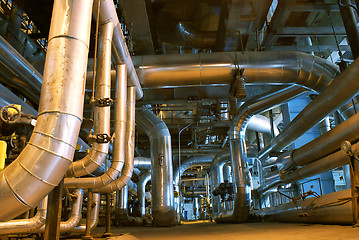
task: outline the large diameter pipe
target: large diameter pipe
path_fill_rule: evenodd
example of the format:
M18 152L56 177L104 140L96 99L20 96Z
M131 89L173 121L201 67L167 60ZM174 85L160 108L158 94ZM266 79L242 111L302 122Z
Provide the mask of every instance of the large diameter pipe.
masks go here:
M195 86L202 86L230 84L233 76L232 72L236 67L245 68L244 74L246 78L246 84L267 83L298 84L319 92L326 88L332 79L339 75L338 67L330 62L318 57L303 53L297 52L245 52L244 54L231 52L223 52L221 53L210 53L171 55L161 55L135 56L133 59L141 83L144 88L153 88Z
M119 175L123 167L125 160L126 141L122 141L126 136L126 122L127 90L126 69L126 65L118 65L117 68L117 80L115 98L115 139L113 145L112 161L111 165L107 171L102 175L97 177L81 178L65 178L64 185L65 187L76 188L82 188L86 189L93 188L100 188L113 183ZM107 131L110 131L109 127Z
M351 117L337 126L310 142L297 149L293 150L292 152L286 153L278 157L277 162L282 164L281 171L285 171L290 170L298 166L302 166L324 157L339 150L340 146L343 141L349 141L353 143L359 139L359 114L355 114L355 115Z
M143 96L143 92L136 72L129 52L127 47L125 38L122 32L121 25L119 21L114 3L112 0L94 0L94 13L97 13L97 7L100 6L100 16L99 23L103 24L109 21L114 22L113 37L112 46L113 44L113 56L115 60L116 65L124 64L127 66L128 78L128 86L136 86L137 99L141 99Z
M171 140L170 132L164 122L159 119L156 115L149 110L136 110L136 124L145 131L149 138L151 147L152 173L151 179L152 185L152 212L154 224L158 226L172 226L176 224L176 213L174 208L173 173L172 161Z
M134 152L135 122L136 88L132 86L127 88L127 94L128 98L127 107L126 127L125 142L126 146L125 147L125 161L121 173L120 177L103 187L97 189L94 191L101 193L109 193L115 191L120 190L127 185L130 180L131 179L134 167ZM123 139L118 138L117 141L123 141Z
M264 221L296 222L328 224L338 224L351 225L353 224L352 211L352 202L350 189L331 193L316 198L314 197L303 200L299 199L296 203L291 202L270 208L266 208L261 210L256 210L252 212L255 216L262 217Z
M38 207L37 208L37 212L35 216L29 219L22 219L12 220L5 222L0 222L0 235L6 234L27 233L31 232L42 227L45 223L46 221L47 209L48 197L46 196L40 203Z
M340 75L332 81L330 85L325 89L296 116L288 126L283 129L279 135L275 138L260 152L259 157L261 158L272 151L279 151L286 147L307 131L314 126L329 114L352 99L356 95L359 90L359 81L356 80L359 73L359 59L357 59Z
M151 169L151 158L143 157L135 157L134 162L134 168L137 168L143 170L141 169L145 169L147 170Z
M85 79L90 31L92 6L92 0L55 0L51 23L45 67L37 123L28 144L17 159L10 164L6 169L0 172L0 202L6 206L0 213L0 221L5 221L13 218L31 208L35 207L54 187L58 185L72 161L82 119Z
M99 48L98 53L99 53L97 69L94 101L104 99L111 99L111 49L113 26L114 26L113 22L108 22L100 27ZM105 143L99 143L95 141L92 145L90 152L82 159L71 164L67 172L67 177L77 177L86 175L91 173L101 166L107 157L109 146L109 142ZM94 136L98 136L100 134L105 134L110 136L110 106L99 106L98 104L92 103L95 104L94 113Z

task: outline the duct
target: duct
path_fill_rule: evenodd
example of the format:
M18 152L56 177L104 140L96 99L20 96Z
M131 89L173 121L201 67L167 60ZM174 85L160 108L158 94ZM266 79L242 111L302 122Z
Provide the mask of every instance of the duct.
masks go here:
M320 121L329 114L352 99L357 93L359 89L359 82L356 80L359 73L359 59L357 59L340 75L332 81L330 85L325 89L297 115L289 125L285 127L277 137L271 140L271 142L259 153L259 159L271 151L280 151Z
M41 87L42 81L42 77L40 73L22 56L8 43L6 41L3 37L0 36L0 62L6 66L7 70L10 69L12 73L15 73L19 78L24 80L26 82L20 81L16 81L16 78L14 79L15 81L11 81L7 84L13 85L19 90L34 103L39 103L39 98Z
M122 32L121 25L119 22L113 0L95 0L94 3L94 13L97 13L97 7L100 6L100 17L99 23L103 24L111 20L114 24L112 44L113 46L113 51L112 51L116 66L117 65L124 64L127 66L128 76L127 74L128 82L128 86L136 86L137 99L141 99L143 96L143 92L136 72L129 52L125 42L125 38ZM97 3L100 1L100 5Z
M100 105L99 101L111 98L111 77L110 73L111 69L111 44L113 28L113 22L109 22L100 26L99 47L98 53L99 53L95 85L95 97L93 104L95 104L94 111L94 135L97 141L97 136L104 135L110 136L110 115L111 105ZM67 177L78 177L90 174L98 168L106 160L110 142L100 142L94 141L90 151L83 159L72 163L67 171Z
M147 170L151 169L151 158L141 157L135 157L134 162L134 168L143 169L147 169Z
M117 68L118 76L118 80L116 85L115 104L115 139L113 145L112 161L111 165L107 171L102 175L98 177L82 178L65 178L64 185L65 187L78 188L96 188L103 187L115 181L120 173L124 164L125 160L125 150L126 142L122 140L125 139L126 129L126 108L127 92L126 83L127 85L126 76L126 65L118 65ZM106 119L108 123L104 125L107 127L106 134L110 134L110 128L108 118ZM104 154L102 159L105 160L106 156L106 152L100 152ZM106 143L107 151L109 143ZM108 107L108 111L111 109Z
M173 178L171 143L171 136L167 127L163 121L162 121L154 114L149 110L136 110L136 124L145 131L149 138L151 147L151 154L152 174L151 178L152 186L152 211L154 223L157 226L171 226L176 224L176 215L174 207Z
M116 180L112 180L110 183L103 187L96 189L96 192L103 193L107 193L115 191L120 190L127 185L130 180L132 176L134 165L134 153L135 121L135 113L136 91L135 87L127 87L127 94L128 98L127 103L126 131L125 138L125 160L120 177L119 176ZM124 140L122 139L118 138L118 141ZM124 65L120 65L124 67ZM114 148L114 152L116 151Z
M24 233L28 233L33 231L34 230L39 228L44 225L46 221L47 209L47 204L48 200L47 195L40 203L37 208L37 212L35 216L29 219L21 219L13 220L6 222L0 222L0 235L7 234Z
M61 221L60 224L60 232L65 232L69 231L74 228L78 225L82 217L82 212L81 214L83 199L83 190L81 189L76 189L74 192L76 196L76 200L74 202L71 213L70 218L66 221ZM33 233L41 233L45 232L45 226L47 225L43 225L42 227L34 231L30 231Z
M82 0L55 0L49 37L47 53L37 123L28 144L17 159L10 164L6 169L0 172L0 202L5 205L0 214L0 221L5 221L11 219L33 207L51 191L54 187L58 185L72 161L82 118L84 91L84 83L87 63L88 45L90 32L92 5L92 1Z
M282 163L282 167L280 169L283 173L288 170L292 170L297 166L302 166L324 157L339 150L342 142L345 141L356 142L359 138L359 114L355 114L355 115L351 117L337 126L310 142L295 150L285 153L278 157L277 162Z
M97 225L99 221L100 200L100 194L96 193L94 193L93 196L92 210L91 215L91 219L90 230L93 230ZM81 224L70 230L72 232L85 232L86 230L86 224Z
M235 63L237 63L237 67L245 69L244 74L246 78L246 84L254 84L258 83L267 84L298 84L314 90L320 92L329 84L331 80L339 74L337 66L321 58L307 54L298 52L245 52L244 54L232 52L224 52L220 53L213 53L207 54L203 53L195 54L169 55L134 56L133 61L137 70L141 85L145 88L179 87L188 86L205 86L226 85L230 83L232 79L232 70L236 67Z
M146 185L151 179L151 172L147 172L143 174L142 174L140 179L137 184L137 195L140 202L140 210L141 216L145 216L145 189Z
M299 199L295 204L293 202L270 208L266 208L261 210L256 210L252 212L255 215L262 218L266 221L295 222L311 223L330 224L338 224L351 225L353 224L352 201L350 189L331 193L316 198L314 197L303 200Z
M270 92L254 98L248 101L241 106L238 111L238 114L235 118L229 131L230 135L230 145L232 168L233 176L236 189L235 194L235 200L234 207L230 213L222 213L216 218L216 222L241 222L246 221L248 215L250 198L249 200L249 193L247 187L247 183L245 169L244 165L247 158L246 154L245 131L249 120L254 114L258 114L266 110L291 99L301 94L305 91L303 88L295 86L287 87L275 92Z

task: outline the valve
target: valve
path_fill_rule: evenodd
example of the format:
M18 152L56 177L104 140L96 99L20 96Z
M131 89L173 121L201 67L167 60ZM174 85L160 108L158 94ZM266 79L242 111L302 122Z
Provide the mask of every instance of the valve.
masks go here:
M19 108L17 106L13 105L8 105L1 108L0 113L0 117L1 121L2 121L9 124L13 124L19 122L19 121L21 117L21 112Z

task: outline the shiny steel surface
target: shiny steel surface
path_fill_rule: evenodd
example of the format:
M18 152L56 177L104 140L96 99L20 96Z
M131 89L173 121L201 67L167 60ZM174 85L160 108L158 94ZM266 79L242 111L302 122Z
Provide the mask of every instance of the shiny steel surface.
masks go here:
M113 0L94 0L94 13L98 13L97 12L98 1L100 1L100 19L99 21L101 25L111 20L114 24L112 44L113 46L113 56L115 60L116 65L124 64L127 66L128 82L129 80L128 86L136 86L137 99L141 99L143 96L143 92L136 72L130 55L128 49L126 45L126 41L121 29L121 25L120 25L114 4Z
M171 136L167 127L163 121L162 121L154 114L149 110L136 110L136 123L140 128L144 130L149 137L151 148L152 170L151 183L152 181L152 212L155 225L162 226L170 226L176 224L176 215L174 207L173 182L172 152L171 149Z
M246 83L271 83L298 84L320 92L329 84L329 82L339 74L337 66L321 58L307 54L298 52L245 52L244 54L231 52L223 52L221 53L166 55L153 55L133 57L133 61L137 71L141 84L145 88L157 88L183 86L204 86L225 84L229 84L232 78L232 71L235 67L234 63L237 56L238 68L245 68Z
M340 144L344 141L356 142L359 138L359 114L354 115L334 128L315 139L301 147L291 152L289 157L285 158L282 156L278 157L277 162L282 162L282 167L279 169L282 171L290 170L298 166L302 166L324 157L339 150L340 150Z
M140 210L141 216L145 216L145 189L146 185L151 179L151 172L145 172L145 173L141 175L140 179L137 184L137 196L140 202Z
M260 152L260 158L262 157L271 151L279 151L290 144L308 130L314 126L329 114L348 102L359 92L359 81L356 80L359 73L359 59L357 59L340 75L332 81L330 85L326 88L296 116L288 126L275 138Z
M35 216L29 219L22 219L12 220L5 222L0 222L0 235L5 234L27 233L31 232L41 227L46 223L47 207L48 200L47 195L40 203L37 208L37 212Z
M100 26L100 30L98 56L98 63L96 72L95 99L111 98L111 49L113 26L113 22L109 22ZM67 171L67 177L78 177L90 174L98 168L106 160L110 143L101 143L93 142L90 152L82 159L72 163ZM106 134L110 137L110 106L94 106L94 135L101 134ZM83 188L87 188L85 185Z
M112 158L112 162L109 168L105 173L100 176L96 177L84 178L66 178L64 182L64 186L74 188L82 188L86 189L91 188L98 188L103 187L115 181L119 175L123 167L125 160L125 151L126 141L124 141L126 134L126 123L127 89L126 68L125 64L117 66L118 77L116 85L115 98L115 136L113 146ZM109 123L109 118L101 120ZM110 134L110 126L107 127L108 134ZM107 149L109 144L110 143L106 143ZM110 113L108 112L108 117L110 117ZM107 110L110 110L109 106ZM102 144L96 144L101 146Z
M61 180L72 160L82 119L84 92L84 85L87 63L88 47L91 21L92 1L84 0L56 0L52 17L45 66L37 123L28 144L17 159L10 164L6 169L0 172L0 200L6 207L0 213L0 221L6 221L37 205Z
M93 230L97 225L99 221L100 202L100 194L96 193L94 193L93 196L93 202L91 215L91 219L90 230ZM70 230L72 232L85 232L86 230L86 226L85 224L81 224Z
M127 105L126 130L125 135L125 141L119 138L115 141L121 141L125 143L125 161L122 170L118 169L117 171L121 171L121 175L115 180L111 180L110 183L103 187L94 190L97 192L102 193L107 193L115 191L120 190L125 186L126 186L131 179L134 167L134 153L135 121L135 115L136 93L136 88L132 86L127 88L127 94L128 98ZM118 126L119 128L121 124L119 122ZM118 150L114 149L114 153ZM120 65L124 67L126 65Z
M149 169L147 170L151 169L151 158L143 157L135 157L134 160L134 168L143 169Z

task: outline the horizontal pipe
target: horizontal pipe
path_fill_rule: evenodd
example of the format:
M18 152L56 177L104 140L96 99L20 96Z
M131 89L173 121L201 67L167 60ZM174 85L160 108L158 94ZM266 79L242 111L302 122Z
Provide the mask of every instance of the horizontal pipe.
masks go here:
M142 170L145 169L147 170L151 169L151 158L141 157L135 157L134 162L134 168L137 168Z

